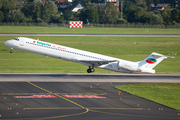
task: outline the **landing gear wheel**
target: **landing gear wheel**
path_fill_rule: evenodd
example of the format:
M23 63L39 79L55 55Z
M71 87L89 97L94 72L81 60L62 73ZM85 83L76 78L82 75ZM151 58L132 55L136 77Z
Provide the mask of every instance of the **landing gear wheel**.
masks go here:
M95 72L94 68L89 69L92 71L90 72Z
M89 69L87 69L87 72L90 73L95 71L94 68L89 67Z
M87 72L90 73L91 73L91 69L87 69Z
M13 49L12 47L10 53L13 53Z

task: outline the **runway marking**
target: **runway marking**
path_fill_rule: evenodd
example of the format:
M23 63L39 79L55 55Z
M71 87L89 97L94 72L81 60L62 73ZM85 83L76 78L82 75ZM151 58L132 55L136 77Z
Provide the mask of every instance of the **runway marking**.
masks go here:
M90 111L89 110L88 108L84 108L87 110L85 112L74 114L67 115L57 116L50 117L38 118L36 119L39 120L52 119L57 118L68 117L72 116L81 115L86 113ZM34 120L36 120L35 118Z
M67 98L108 98L104 96L91 95L61 95Z
M108 109L106 110L111 109L116 109L129 110L143 110L143 108L111 108L99 107L101 108L95 107L90 108L92 107L88 108L91 110L94 109L92 110L99 109Z
M97 107L91 107L87 108L90 110L94 109L92 110L103 109L105 110L106 108L106 110L115 109L130 110L143 110L143 108L111 108ZM46 109L82 109L84 108L76 107L46 107L42 108L26 108L27 110L38 109L43 109L41 110ZM145 108L144 107L144 109L145 109ZM147 108L146 107L146 109L147 109Z
M81 105L75 102L64 97L52 92L47 90L32 83L24 79L24 81L25 81L33 86L37 87L38 88L51 94L55 94L54 95L65 100L78 106L83 109L86 109L86 111L84 112L73 114L66 115L56 116L51 117L37 118L37 120L51 119L56 118L66 117L78 115L84 114L90 111L89 110L89 109L84 107Z
M51 95L32 95L30 96L15 96L13 97L18 99L21 98L57 98L57 96Z
M162 117L152 116L148 116L136 115L124 114L116 113L106 112L98 111L90 109L88 110L94 112L98 113L107 114L116 115L125 116L138 117L152 118L168 119L171 119L169 120L174 119L180 119L180 118L166 117Z
M50 95L50 93L1 93L1 95L31 95L35 94L36 96L36 94L43 95L41 94L46 95ZM104 94L90 93L55 93L53 94L67 95L106 95Z
M81 105L77 103L75 103L75 102L64 97L52 92L38 86L26 80L23 80L30 84L38 88L51 94L55 94L54 95L65 100L78 106L82 108L86 108Z
M33 120L31 119L36 120L42 120L51 119L58 118L67 117L80 115L85 114L90 111L89 110L88 108L84 108L87 110L84 112L73 114L65 115L57 116L49 117L35 118L22 118L12 119L15 120ZM13 120L11 119L1 119L4 120Z
M34 109L83 109L85 108L75 107L45 107L43 108L25 108L30 110L31 109L31 110Z

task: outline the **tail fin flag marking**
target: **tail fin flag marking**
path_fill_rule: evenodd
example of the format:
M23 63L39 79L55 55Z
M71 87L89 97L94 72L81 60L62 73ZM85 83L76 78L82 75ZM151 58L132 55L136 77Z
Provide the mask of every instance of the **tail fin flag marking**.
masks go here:
M155 64L153 63L157 62L157 60L153 58L150 58L145 61L150 64Z

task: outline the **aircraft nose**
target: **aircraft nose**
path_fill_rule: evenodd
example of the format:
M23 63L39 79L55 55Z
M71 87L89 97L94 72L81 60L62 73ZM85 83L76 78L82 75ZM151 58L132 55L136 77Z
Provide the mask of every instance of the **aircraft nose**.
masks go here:
M5 41L4 44L9 47L10 47L11 43L10 44L10 40Z
M4 43L7 47L8 42L6 41Z

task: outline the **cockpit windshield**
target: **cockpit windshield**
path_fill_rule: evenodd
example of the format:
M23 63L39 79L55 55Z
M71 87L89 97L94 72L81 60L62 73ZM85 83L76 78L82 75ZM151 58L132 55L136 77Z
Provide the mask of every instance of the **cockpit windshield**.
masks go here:
M18 37L16 38L13 39L19 41Z

